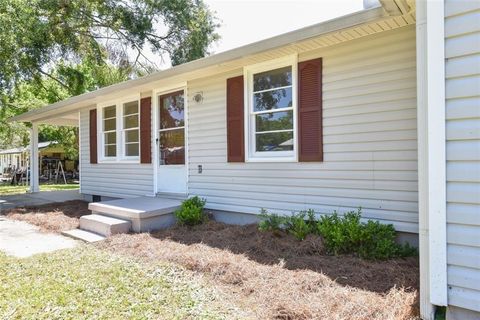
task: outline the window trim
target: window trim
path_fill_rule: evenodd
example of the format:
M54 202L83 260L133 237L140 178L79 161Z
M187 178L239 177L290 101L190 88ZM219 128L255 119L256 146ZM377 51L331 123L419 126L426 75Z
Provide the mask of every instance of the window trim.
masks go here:
M141 146L140 135L140 118L141 114L140 101L140 94L135 94L133 95L127 96L117 99L105 101L97 104L97 142L98 163L140 163L140 150ZM137 129L139 132L139 156L125 156L125 130L130 130L133 128L124 129L123 118L124 120L123 106L125 103L137 101L138 105L138 115L139 125ZM105 157L105 138L103 128L103 108L115 105L116 109L116 153L116 157Z
M245 162L298 162L298 129L297 124L298 120L298 101L297 97L298 83L298 58L296 54L285 57L244 67L244 102L245 100L244 116ZM292 74L292 107L280 109L277 111L293 111L293 141L294 143L292 151L265 151L261 152L255 151L255 139L256 131L254 114L267 113L269 111L253 112L253 76L258 73L291 66Z

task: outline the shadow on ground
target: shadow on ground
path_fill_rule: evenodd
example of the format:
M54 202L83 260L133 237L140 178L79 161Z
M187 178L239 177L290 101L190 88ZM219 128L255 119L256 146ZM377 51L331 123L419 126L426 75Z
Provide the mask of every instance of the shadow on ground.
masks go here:
M211 247L228 250L236 254L241 254L256 262L267 265L283 264L284 268L291 270L309 270L322 273L340 284L378 293L387 293L390 289L403 287L408 291L418 290L419 280L419 272L418 259L414 257L403 259L395 259L387 261L368 261L352 256L329 256L325 254L321 237L311 236L300 242L290 235L283 234L277 235L270 232L259 232L256 225L236 226L211 221L205 224L191 228L187 227L176 227L151 233L152 237L162 240L166 239L187 245L202 243Z

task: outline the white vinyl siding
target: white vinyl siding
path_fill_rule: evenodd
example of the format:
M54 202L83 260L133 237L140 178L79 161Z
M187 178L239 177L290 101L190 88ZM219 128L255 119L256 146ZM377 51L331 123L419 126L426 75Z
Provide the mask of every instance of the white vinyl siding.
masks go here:
M80 147L82 151L80 157L81 194L97 195L120 198L126 198L138 196L143 196L153 193L153 166L148 164L117 162L90 164L89 141L89 109L84 109L80 111Z
M462 1L446 0L445 9L446 100L447 201L447 230L448 298L449 305L455 306L480 312L480 1Z
M189 194L207 197L207 208L257 214L262 207L278 212L288 213L292 211L312 208L319 212L330 213L336 210L342 212L362 207L364 218L371 218L394 224L397 230L418 233L416 107L415 27L405 27L398 30L353 41L329 48L299 55L300 61L323 57L323 104L324 162L302 163L227 163L226 114L226 79L242 74L242 70L218 76L188 82L189 93L203 92L204 99L202 103L191 103L189 111ZM203 172L198 174L197 165L203 165Z

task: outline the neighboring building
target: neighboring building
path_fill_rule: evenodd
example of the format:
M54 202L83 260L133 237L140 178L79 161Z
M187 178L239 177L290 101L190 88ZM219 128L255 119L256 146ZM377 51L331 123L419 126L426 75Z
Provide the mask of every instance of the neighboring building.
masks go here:
M15 170L23 170L28 167L29 153L29 147L19 147L15 148L0 150L0 173L5 173L9 168ZM38 144L38 149L41 156L53 157L57 157L63 160L64 158L64 151L60 146L56 146L54 142L43 142Z
M75 170L76 166L76 161L67 159L64 149L55 142L40 142L38 146L39 159L41 160L41 167L40 172L43 172L47 170L54 170L53 165L58 163L58 161L62 161L62 165L65 171ZM29 166L29 157L30 147L19 147L5 150L0 150L0 174L5 176L14 171L26 171Z
M433 319L435 306L448 306L448 319L478 319L480 315L480 1L441 1L381 0L382 5L249 45L75 97L17 116L12 120L33 122L32 146L36 145L38 123L79 126L80 135L80 191L88 199L130 198L160 195L198 195L207 198L207 207L227 221L250 221L263 208L285 213L310 208L322 213L343 212L362 207L364 217L391 224L411 241L419 240L421 273L421 314L424 319ZM38 190L37 179L32 179L32 191Z

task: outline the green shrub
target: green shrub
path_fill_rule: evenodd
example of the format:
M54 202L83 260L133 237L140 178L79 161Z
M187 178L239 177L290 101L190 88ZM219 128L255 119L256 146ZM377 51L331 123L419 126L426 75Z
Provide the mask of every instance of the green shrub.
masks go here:
M177 220L179 224L191 226L195 225L200 224L206 220L206 216L203 211L206 201L205 199L196 196L183 201L180 208L174 213Z
M284 229L285 221L286 223L286 218L282 216L280 216L276 214L269 214L267 210L262 208L261 210L260 217L261 220L258 227L260 231L267 231L278 232Z
M396 257L402 257L416 254L416 249L407 245L400 245L395 242L396 234L394 227L390 224L382 224L377 221L370 220L366 223L361 223L361 209L356 212L348 212L343 217L339 217L336 212L330 216L323 216L318 223L317 228L318 232L323 237L327 252L333 255L354 253L365 259L374 259L383 260Z
M329 254L337 255L342 254L355 254L365 259L374 259L383 260L396 257L403 257L417 254L417 249L407 245L400 245L395 242L396 232L393 225L382 224L377 221L368 220L366 223L361 222L361 210L348 212L341 217L335 212L331 215L324 215L318 220L313 210L301 211L290 216L281 216L274 214L270 214L264 209L261 210L261 221L259 224L259 230L264 231L271 231L275 233L283 231L293 235L297 240L304 240L308 234L316 234L323 237L326 250Z
M307 211L302 211L296 214L292 214L291 216L286 218L286 231L294 236L297 240L304 240L308 234L315 233L316 221L315 213L311 208Z

